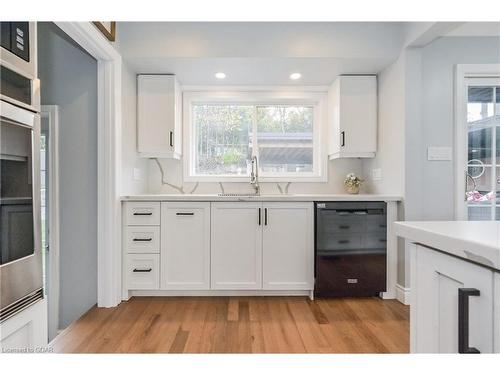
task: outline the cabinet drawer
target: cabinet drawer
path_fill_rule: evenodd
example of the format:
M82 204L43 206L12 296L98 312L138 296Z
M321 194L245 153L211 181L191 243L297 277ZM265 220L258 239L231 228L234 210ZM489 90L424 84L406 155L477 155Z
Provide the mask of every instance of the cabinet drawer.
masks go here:
M139 289L151 290L159 288L159 254L126 254L126 272L127 288L131 290L141 290Z
M125 202L125 225L160 225L160 202Z
M160 247L160 226L125 226L125 231L124 248L126 253L159 253Z

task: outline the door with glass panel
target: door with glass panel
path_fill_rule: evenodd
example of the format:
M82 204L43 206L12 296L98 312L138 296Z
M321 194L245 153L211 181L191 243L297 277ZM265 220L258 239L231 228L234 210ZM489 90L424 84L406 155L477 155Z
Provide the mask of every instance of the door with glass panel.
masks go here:
M466 176L465 174L466 186L465 196L467 220L500 220L500 78L471 78L466 80L467 115L466 151L467 155Z

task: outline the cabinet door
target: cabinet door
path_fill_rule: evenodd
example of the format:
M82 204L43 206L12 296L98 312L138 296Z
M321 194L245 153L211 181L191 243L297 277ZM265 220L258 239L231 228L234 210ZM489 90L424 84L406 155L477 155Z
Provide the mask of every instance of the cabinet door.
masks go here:
M254 290L262 288L262 204L258 202L218 202L211 205L211 288L217 290L232 290L247 289Z
M458 353L459 323L459 288L474 288L480 291L480 296L469 296L469 335L468 346L477 348L481 353L491 353L493 349L493 272L485 268L422 246L415 246L412 268L412 295L411 316L412 352L423 353Z
M180 113L181 109L180 91L179 86L174 75L138 75L138 103L137 107L138 117L138 151L141 157L151 157L180 158L182 142Z
M210 202L163 202L161 209L161 288L169 290L209 290L210 284Z
M313 203L293 202L274 202L263 204L264 213L263 222L263 288L269 290L285 289L290 290L313 290L313 267L314 262L313 237Z

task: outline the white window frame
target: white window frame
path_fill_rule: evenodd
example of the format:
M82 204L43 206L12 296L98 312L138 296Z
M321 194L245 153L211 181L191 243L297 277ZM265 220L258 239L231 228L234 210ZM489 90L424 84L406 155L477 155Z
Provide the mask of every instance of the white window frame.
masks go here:
M470 79L477 78L500 78L500 64L457 64L455 70L455 114L454 119L455 127L454 131L455 157L454 170L455 168L455 220L467 220L467 203L465 199L466 182L467 148L467 90Z
M190 91L183 89L183 120L184 148L183 167L184 181L189 182L249 182L249 176L220 175L199 175L194 173L195 147L196 138L192 122L192 105L201 103L206 104L225 104L261 106L272 105L301 105L313 107L313 172L299 175L292 173L282 173L270 176L260 171L259 180L263 182L327 182L326 153L326 101L327 95L326 91L306 91L274 88L269 91L252 91L239 88L238 90L218 90ZM258 146L255 150L258 155Z

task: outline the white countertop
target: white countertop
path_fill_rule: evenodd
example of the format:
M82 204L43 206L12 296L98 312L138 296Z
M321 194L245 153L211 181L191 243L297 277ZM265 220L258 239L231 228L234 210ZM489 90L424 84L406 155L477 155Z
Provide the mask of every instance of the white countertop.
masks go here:
M396 234L413 242L437 249L442 251L495 269L500 271L500 221L442 221L410 222L395 222L395 228Z
M403 199L399 196L371 194L360 194L356 195L346 194L264 194L257 196L218 196L218 194L147 194L143 195L128 195L120 197L122 201L300 201L304 202L313 201L399 201Z

